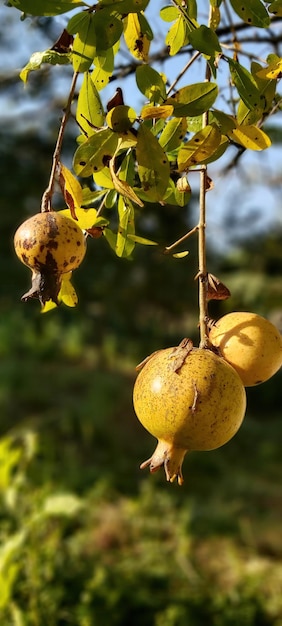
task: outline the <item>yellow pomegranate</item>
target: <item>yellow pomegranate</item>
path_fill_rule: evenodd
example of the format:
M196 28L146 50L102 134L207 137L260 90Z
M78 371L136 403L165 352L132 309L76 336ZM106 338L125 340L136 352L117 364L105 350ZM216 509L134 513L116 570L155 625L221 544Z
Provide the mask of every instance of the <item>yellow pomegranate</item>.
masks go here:
M154 353L141 370L136 380L133 395L134 408L138 418L145 428L158 439L158 445L151 458L141 464L141 468L149 466L152 473L164 465L167 480L172 482L177 476L179 485L183 483L182 462L187 451L198 450L211 450L222 446L232 438L239 428L245 415L246 403L246 394L240 378L234 369L223 359L207 349L194 348L185 350L185 339L178 348L168 348Z
M77 268L83 260L86 250L86 242L82 230L74 221L63 215L54 211L49 211L36 214L21 224L15 233L14 242L15 251L19 259L32 270L32 288L22 297L23 301L33 297L38 297L42 305L48 300L52 300L57 303L57 298L61 285L62 275Z
M216 347L227 362L231 364L237 371L245 387L257 385L266 381L278 371L282 364L282 338L277 328L268 320L254 313L246 312L232 312L219 319L212 327L209 334L209 338L212 345Z

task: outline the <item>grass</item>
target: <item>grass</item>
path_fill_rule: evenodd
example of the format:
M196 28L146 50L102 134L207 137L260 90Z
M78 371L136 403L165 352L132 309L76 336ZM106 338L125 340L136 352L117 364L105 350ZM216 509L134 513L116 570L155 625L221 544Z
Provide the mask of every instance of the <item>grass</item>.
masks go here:
M125 347L123 355L118 354L111 338L100 349L71 328L57 332L58 321L48 323L38 342L27 325L25 334L8 351L3 343L0 367L0 402L3 442L9 442L1 457L2 481L0 576L4 581L0 595L1 626L170 626L271 626L282 626L281 445L282 424L279 414L271 413L266 418L249 412L237 437L218 451L188 454L184 463L184 487L167 484L162 471L154 475L139 470L139 464L152 453L156 442L138 423L131 403L135 361Z

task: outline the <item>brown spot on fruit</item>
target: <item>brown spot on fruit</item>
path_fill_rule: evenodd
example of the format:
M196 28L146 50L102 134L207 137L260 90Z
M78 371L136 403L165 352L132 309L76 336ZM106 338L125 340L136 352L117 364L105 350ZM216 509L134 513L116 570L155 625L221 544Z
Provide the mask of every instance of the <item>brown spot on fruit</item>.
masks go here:
M86 242L83 232L75 222L61 213L51 211L36 214L24 222L17 230L14 237L14 245L16 253L20 260L33 271L32 288L23 298L38 297L42 304L49 298L57 302L58 291L61 283L61 275L77 268L83 260L86 250Z

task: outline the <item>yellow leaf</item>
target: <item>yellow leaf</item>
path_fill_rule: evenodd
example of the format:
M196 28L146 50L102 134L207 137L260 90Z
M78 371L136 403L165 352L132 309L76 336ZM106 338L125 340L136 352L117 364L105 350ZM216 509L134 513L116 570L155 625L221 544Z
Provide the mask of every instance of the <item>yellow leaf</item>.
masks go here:
M221 140L221 134L217 126L207 125L207 126L194 135L194 137L181 148L178 155L178 165L179 171L184 171L189 167L200 163L211 156L217 149Z
M114 168L115 159L113 157L109 163L109 167L114 187L119 194L128 198L142 208L144 205L140 198L136 194L130 185L125 181L120 180L116 174Z
M144 106L141 112L141 118L145 120L152 119L165 119L171 116L173 112L174 108L172 105L168 105L154 106L147 105L145 106Z
M47 300L44 305L41 309L41 313L46 313L55 308L57 308L57 305L51 300Z
M76 306L78 302L78 298L75 290L72 284L71 283L70 278L65 278L64 276L62 283L61 289L59 293L59 301L62 301L66 306L70 307L74 307Z
M247 125L241 125L236 128L228 133L229 138L239 144L248 149L256 151L260 151L270 147L271 141L269 137L260 129L255 126Z
M175 258L182 258L186 257L189 253L190 252L186 250L186 251L181 252L173 254L172 256Z
M279 59L279 60L272 63L266 68L259 70L256 74L259 78L268 79L280 79L282 76L282 59Z
M60 290L58 296L58 302L64 304L69 307L75 307L78 302L78 298L75 290L71 283L72 272L68 272L62 275L62 281ZM57 306L52 300L48 300L41 309L41 313L46 313L57 307Z
M74 220L70 213L69 209L65 209L59 212L64 215L65 215L74 221L82 230L86 230L91 228L95 225L96 221L97 213L96 209L92 208L87 209L80 208L76 209L76 214L77 220Z
M150 42L146 34L142 32L142 29L138 13L129 13L124 20L125 27L124 28L124 38L127 46L131 54L136 58L144 62L148 62L148 57Z
M106 122L111 129L115 132L122 132L122 133L127 131L131 128L135 121L137 116L133 108L125 105L119 105L112 108L108 113L106 117Z
M76 215L76 210L81 206L82 202L82 189L80 183L68 168L62 164L60 164L60 170L59 177L62 190L65 200L71 212L73 218L75 219Z

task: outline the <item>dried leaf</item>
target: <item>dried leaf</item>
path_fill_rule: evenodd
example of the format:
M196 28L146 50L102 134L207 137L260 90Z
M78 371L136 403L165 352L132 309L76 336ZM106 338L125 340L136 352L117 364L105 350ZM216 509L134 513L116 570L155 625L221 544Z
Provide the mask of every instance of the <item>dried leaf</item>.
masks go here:
M130 185L125 181L119 179L115 172L115 156L109 161L109 168L113 183L114 187L119 194L128 198L142 208L144 205L140 198L136 194Z
M210 273L207 273L207 300L225 300L229 298L231 294L229 290L217 277Z
M172 360L170 367L174 372L178 373L181 368L184 364L187 357L193 348L193 344L192 340L188 338L184 338L177 347L173 348L172 353L171 351L170 357Z

